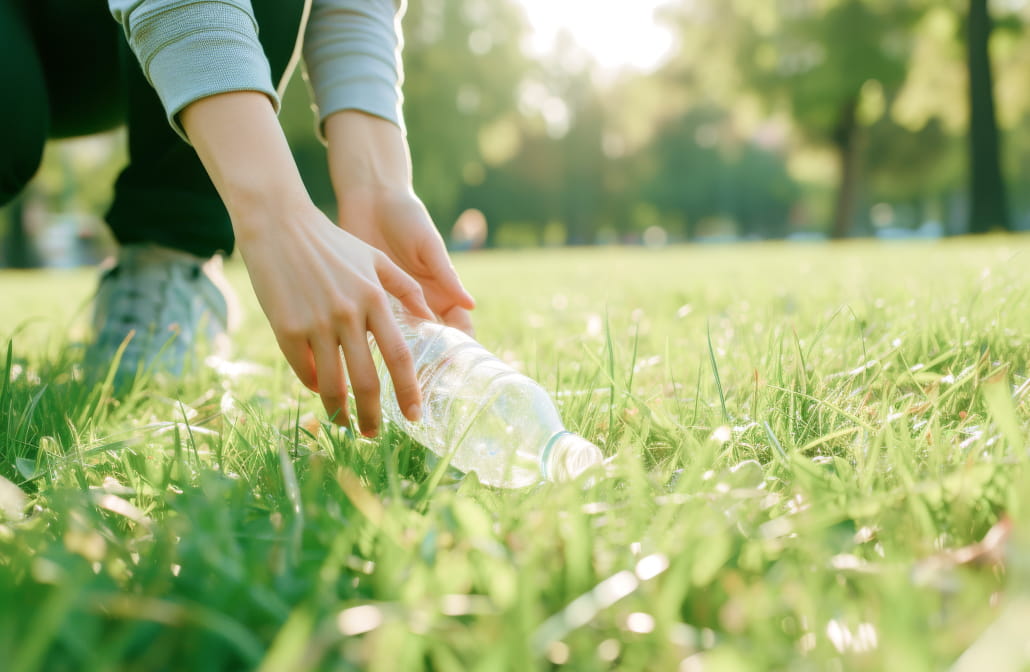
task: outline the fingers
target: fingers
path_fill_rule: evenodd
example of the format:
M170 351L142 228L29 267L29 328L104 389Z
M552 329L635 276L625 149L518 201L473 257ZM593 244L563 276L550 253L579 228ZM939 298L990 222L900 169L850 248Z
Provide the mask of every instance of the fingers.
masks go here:
M456 305L468 310L475 309L475 300L464 288L456 271L451 263L445 248L442 243L437 245L428 245L423 254L425 263L443 292L447 297L449 305Z
M338 344L334 340L320 339L312 343L312 352L314 356L317 375L317 388L327 414L335 424L349 426L350 421L347 403L347 388Z
M405 417L412 422L417 422L422 416L420 387L418 383L413 356L396 323L389 313L380 312L370 316L370 327L392 380L398 405Z
M434 320L434 314L427 303L420 285L384 254L379 253L376 258L376 270L380 283L384 289L399 300L405 308L414 315L429 320Z
M378 433L381 418L380 389L376 368L370 352L365 330L362 325L361 329L353 329L342 332L340 337L356 401L360 430L365 437L375 437Z
M471 317L471 312L462 307L455 305L443 313L440 317L446 325L456 328L464 332L474 338L475 332Z
M306 387L314 392L318 393L318 383L313 356L306 338L294 337L280 337L276 334L279 346L287 361L300 380Z

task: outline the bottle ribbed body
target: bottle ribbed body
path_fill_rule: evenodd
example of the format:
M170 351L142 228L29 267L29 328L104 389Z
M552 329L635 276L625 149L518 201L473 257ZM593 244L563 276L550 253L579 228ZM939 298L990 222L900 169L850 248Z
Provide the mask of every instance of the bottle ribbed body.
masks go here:
M554 403L544 389L530 378L516 371L463 332L440 324L416 320L408 316L398 315L404 337L415 359L415 368L423 399L423 417L417 424L406 420L398 407L392 383L384 365L379 367L384 415L419 443L448 460L452 466L464 472L475 472L481 482L500 487L525 487L543 480L567 480L602 460L601 452L591 443L566 431Z

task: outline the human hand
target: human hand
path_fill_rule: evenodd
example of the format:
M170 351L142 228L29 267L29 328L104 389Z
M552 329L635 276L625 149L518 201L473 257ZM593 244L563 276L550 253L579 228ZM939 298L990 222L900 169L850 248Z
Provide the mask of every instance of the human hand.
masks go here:
M386 256L333 224L312 204L275 215L264 222L250 222L248 226L265 230L265 235L240 237L237 244L251 277L254 290L285 357L302 382L320 395L326 411L337 424L350 425L347 403L347 380L340 357L341 347L356 401L360 429L367 436L376 436L380 422L380 385L366 335L372 333L394 382L398 404L408 419L416 422L421 417L421 397L411 355L391 311L388 293L398 298L408 311L426 319L433 319L419 285Z
M473 328L470 311L475 306L474 299L464 288L448 256L444 243L421 201L410 191L368 187L349 188L340 196L338 224L342 228L385 254L420 285L430 309L445 323L473 335Z
M311 202L269 101L262 94L244 91L215 95L192 103L179 115L184 127L229 211L239 250L246 264L257 297L288 362L303 383L321 396L326 412L339 424L349 425L346 378L341 359L341 347L356 399L360 428L365 435L375 436L380 423L380 391L378 377L366 335L372 332L394 384L398 403L408 420L417 421L421 413L421 398L411 353L392 314L388 293L398 298L409 311L428 320L434 317L418 284L385 255L335 225Z
M407 144L399 128L389 122L357 112L345 111L330 116L324 125L329 144L329 164L338 205L340 227L384 253L420 285L430 308L447 324L473 334L470 312L475 306L474 299L464 288L449 258L443 241L423 204L412 189Z

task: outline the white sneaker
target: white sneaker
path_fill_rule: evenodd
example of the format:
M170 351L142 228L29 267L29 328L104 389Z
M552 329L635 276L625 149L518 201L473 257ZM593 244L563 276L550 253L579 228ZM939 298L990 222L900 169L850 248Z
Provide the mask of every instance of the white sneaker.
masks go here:
M141 371L162 371L178 375L204 361L207 355L226 357L229 343L228 334L236 307L235 296L223 275L221 257L206 259L158 245L135 244L122 246L115 262L103 271L95 299L93 321L95 340L86 356L91 363L104 367L109 367L119 348L126 343L117 371L118 377L133 376Z

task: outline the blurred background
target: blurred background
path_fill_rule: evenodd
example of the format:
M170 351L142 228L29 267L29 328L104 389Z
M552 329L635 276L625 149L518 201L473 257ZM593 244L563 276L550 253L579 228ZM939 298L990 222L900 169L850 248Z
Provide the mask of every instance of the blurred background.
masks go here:
M451 249L614 244L654 246L766 239L819 240L848 237L929 238L1001 230L1030 230L1030 190L1025 189L1030 145L1030 0L411 0L405 18L405 110L417 188ZM72 266L94 262L111 249L101 218L125 155L123 132L50 144L41 172L23 196L0 212L1 263L8 266ZM281 118L313 197L329 215L335 214L324 149L316 138L305 82L297 75L289 88Z

